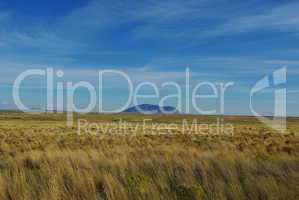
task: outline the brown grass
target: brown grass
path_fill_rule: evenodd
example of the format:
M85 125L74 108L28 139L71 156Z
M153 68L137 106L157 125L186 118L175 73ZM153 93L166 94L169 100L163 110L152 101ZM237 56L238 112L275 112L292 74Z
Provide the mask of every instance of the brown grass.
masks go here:
M76 127L68 128L64 125L63 116L59 115L33 116L17 113L1 113L0 118L0 199L21 199L27 200L42 199L47 200L74 199L97 199L126 200L143 199L166 200L179 199L183 200L204 199L299 199L299 139L297 135L299 120L289 119L289 130L287 134L281 135L268 129L254 119L232 117L225 119L234 122L236 129L234 136L222 135L141 135L134 137L123 136L103 137L91 135L76 135ZM113 115L88 115L84 118L94 121L111 121L116 118L122 117L132 121L141 120L142 116L128 115L117 116ZM182 116L152 116L156 122L170 122L179 121ZM201 120L212 120L214 117L197 117ZM192 120L195 116L185 116L188 120Z

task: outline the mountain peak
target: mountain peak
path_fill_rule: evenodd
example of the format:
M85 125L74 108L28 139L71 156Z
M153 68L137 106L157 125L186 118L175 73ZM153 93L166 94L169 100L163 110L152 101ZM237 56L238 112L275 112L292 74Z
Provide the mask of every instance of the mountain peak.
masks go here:
M151 114L174 114L178 113L178 111L175 107L169 106L163 106L148 104L139 104L141 105L134 106L127 109L122 112L127 113L134 113Z

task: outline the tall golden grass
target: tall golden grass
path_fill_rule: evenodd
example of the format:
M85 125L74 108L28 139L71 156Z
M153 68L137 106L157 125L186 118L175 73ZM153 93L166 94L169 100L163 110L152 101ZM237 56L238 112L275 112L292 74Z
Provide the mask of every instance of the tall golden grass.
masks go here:
M18 113L2 113L0 117L0 199L21 200L29 200L40 199L44 200L77 199L86 200L98 199L121 200L148 199L159 200L232 199L295 199L299 199L299 139L297 133L299 120L293 119L289 121L289 130L287 134L281 135L270 130L252 119L235 118L227 119L236 122L236 131L233 136L225 135L139 135L135 137L121 136L113 136L101 137L93 135L76 135L76 128L66 128L60 115L41 116L37 117ZM96 121L112 121L114 116L103 116L89 115L84 118ZM153 118L157 121L174 121L182 117L160 116ZM143 116L120 116L133 121L139 120Z

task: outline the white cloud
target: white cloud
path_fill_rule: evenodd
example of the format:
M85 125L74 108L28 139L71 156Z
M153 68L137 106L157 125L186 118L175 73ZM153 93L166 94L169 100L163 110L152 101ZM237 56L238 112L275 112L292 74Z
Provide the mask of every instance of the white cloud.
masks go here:
M272 64L279 65L277 64L282 65L298 65L299 67L299 60L265 60L264 63Z
M259 11L248 11L248 3L241 1L232 5L227 5L227 1L223 0L212 1L204 0L193 0L185 1L181 0L165 1L152 0L144 2L136 1L118 1L114 2L93 0L85 6L78 8L65 15L63 19L49 25L40 24L29 27L27 31L20 29L14 25L14 22L10 20L11 12L0 12L0 22L5 21L10 22L0 29L0 46L9 45L14 47L23 46L33 48L40 48L55 54L67 54L85 52L91 52L94 37L98 38L100 43L102 34L107 35L116 28L129 24L134 24L131 28L127 39L151 39L156 40L168 38L169 39L197 41L201 40L206 37L231 36L253 31L268 30L276 30L298 34L299 30L299 15L297 11L299 8L299 3L290 3L284 6L270 8ZM108 50L99 49L97 53L105 52Z
M213 28L200 33L200 36L205 37L213 37L227 35L225 36L232 35L237 35L254 31L263 31L267 30L287 32L293 32L298 33L299 29L299 12L298 14L299 6L299 2L291 3L286 5L277 7L270 9L265 10L257 14L234 17L226 21L222 25L217 25Z

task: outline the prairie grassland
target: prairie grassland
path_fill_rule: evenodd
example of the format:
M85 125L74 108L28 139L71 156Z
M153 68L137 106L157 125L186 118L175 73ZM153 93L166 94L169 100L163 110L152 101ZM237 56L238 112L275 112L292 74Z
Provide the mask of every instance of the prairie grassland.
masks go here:
M234 124L234 135L185 134L137 135L131 138L127 135L107 136L83 134L78 136L76 126L69 128L65 126L65 118L64 114L33 115L18 113L0 113L0 199L25 200L41 199L45 200L76 199L130 200L139 199L170 200L217 199L299 199L299 119L292 118L288 119L288 132L282 135L274 132L251 117L225 117L225 120ZM91 115L76 116L95 122L110 122L120 118L133 122L141 121L146 116L132 115ZM179 122L183 118L191 121L195 118L200 121L211 122L215 120L215 116L178 116L148 116L158 123L168 123Z

